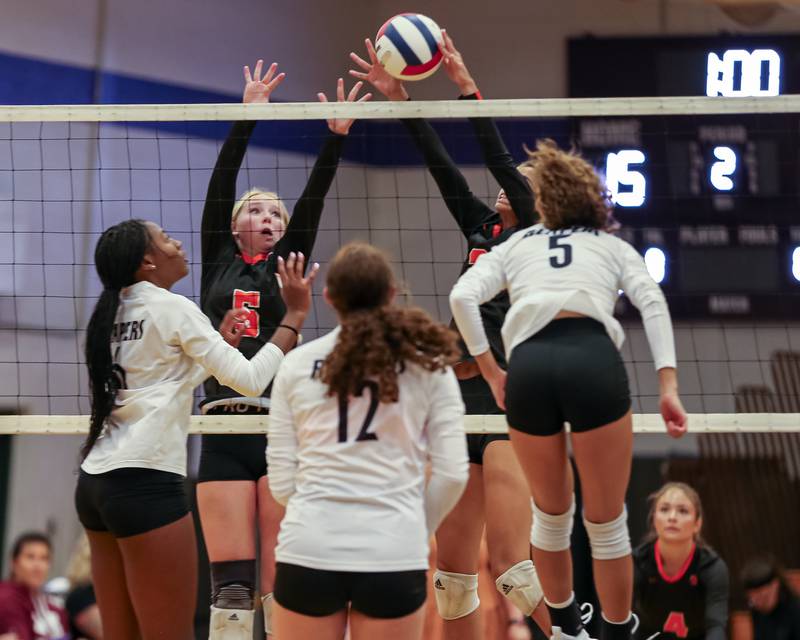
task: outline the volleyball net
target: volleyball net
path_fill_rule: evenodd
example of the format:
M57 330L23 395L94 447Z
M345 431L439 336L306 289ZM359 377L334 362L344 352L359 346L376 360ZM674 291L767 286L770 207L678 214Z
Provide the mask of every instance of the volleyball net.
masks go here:
M198 301L202 211L211 172L232 120L258 120L238 177L237 194L256 186L277 192L292 211L327 134L326 117L357 117L326 201L312 258L325 266L339 246L353 239L366 240L389 251L410 300L443 321L449 321L448 294L463 265L467 245L401 118L429 118L474 195L492 208L499 187L483 161L480 143L467 117L494 116L511 154L520 162L537 139L552 138L564 147L576 146L606 178L622 227L619 233L646 256L648 267L667 295L675 322L682 397L690 414L800 413L800 223L796 221L800 168L797 117L800 97L783 96L770 99L673 98L276 104L264 105L85 105L0 108L0 377L0 407L17 414L59 416L88 414L88 387L82 353L85 327L100 287L91 256L100 231L130 216L154 221L183 242L194 268L173 290ZM637 414L657 412L657 380L639 319L622 292L617 309L628 332L624 352ZM318 287L304 333L307 340L334 327L334 315L321 298Z
M335 316L320 297L327 264L340 245L357 238L386 249L407 292L404 301L421 306L445 323L450 319L447 297L464 263L467 245L401 118L428 118L475 195L491 209L499 188L486 165L469 117L494 117L512 156L521 163L537 139L552 138L563 147L577 147L604 176L615 201L621 235L645 255L651 274L664 288L674 318L681 396L690 415L690 435L680 442L666 439L658 412L658 382L640 320L621 291L617 310L628 335L623 348L634 404L637 455L631 499L640 499L665 478L689 480L707 500L709 538L735 566L755 548L769 548L792 566L800 566L795 540L800 533L797 498L800 493L800 224L798 220L800 164L800 95L771 98L673 98L237 105L229 104L0 107L0 381L0 434L80 434L87 430L89 403L83 352L86 325L101 287L93 267L93 248L102 230L131 216L155 221L184 244L193 269L173 290L199 302L201 219L211 171L233 120L258 120L238 176L237 195L254 186L277 192L292 211L328 132L324 119L356 117L323 211L312 259L323 266L303 333L307 341L334 328ZM268 418L256 416L193 416L193 433L265 432ZM507 429L502 416L468 416L468 431L491 433ZM73 460L75 447L61 453Z

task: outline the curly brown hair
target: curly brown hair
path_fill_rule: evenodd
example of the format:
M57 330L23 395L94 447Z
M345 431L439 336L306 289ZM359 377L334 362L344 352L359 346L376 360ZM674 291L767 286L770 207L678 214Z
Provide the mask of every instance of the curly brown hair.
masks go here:
M334 349L326 358L321 369L321 381L329 387L329 395L341 398L359 394L363 388L363 381L372 378L378 382L378 396L381 402L397 402L399 395L397 377L407 362L413 363L429 371L441 370L458 360L460 354L457 335L445 326L435 321L422 309L396 306L392 304L395 282L387 257L378 249L363 243L352 243L342 247L331 261L326 280L328 298L339 315L341 328Z
M562 151L552 139L538 140L535 151L525 148L530 158L522 165L531 167L530 178L536 201L537 211L541 214L543 225L549 229L560 229L575 226L583 226L596 229L613 230L619 227L612 215L613 207L608 190L592 166L575 151Z

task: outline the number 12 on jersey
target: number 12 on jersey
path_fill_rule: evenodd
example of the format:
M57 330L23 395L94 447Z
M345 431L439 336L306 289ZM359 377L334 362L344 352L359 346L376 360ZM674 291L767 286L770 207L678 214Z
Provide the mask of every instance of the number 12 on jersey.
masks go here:
M373 440L378 440L377 435L368 431L377 411L379 402L379 386L377 382L370 380L362 381L358 388L357 397L362 397L365 390L369 390L370 400L368 409L360 430L355 440L357 442ZM343 443L348 441L348 419L349 399L343 398L339 398L339 413L338 442Z

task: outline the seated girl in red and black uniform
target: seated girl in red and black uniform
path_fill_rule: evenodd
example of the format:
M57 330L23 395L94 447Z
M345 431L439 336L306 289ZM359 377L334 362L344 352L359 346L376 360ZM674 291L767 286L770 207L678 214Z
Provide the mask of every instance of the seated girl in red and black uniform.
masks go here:
M636 549L633 555L635 576L634 599L634 611L640 619L639 638L647 638L664 636L685 639L725 640L728 617L729 579L727 565L705 542L701 535L703 520L702 505L698 493L688 484L677 482L669 482L651 496L650 529L647 541Z

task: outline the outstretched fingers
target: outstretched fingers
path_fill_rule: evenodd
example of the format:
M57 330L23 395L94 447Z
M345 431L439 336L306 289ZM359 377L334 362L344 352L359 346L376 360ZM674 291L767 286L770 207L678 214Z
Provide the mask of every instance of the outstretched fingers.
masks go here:
M309 287L313 286L315 280L320 269L320 264L316 262L312 264L307 276L303 280L304 284Z
M370 70L372 65L359 56L354 52L350 52L349 56L352 61L363 70L368 71Z
M371 60L372 64L378 64L379 62L376 51L370 39L368 37L365 42L370 60Z
M351 102L355 101L358 94L363 86L363 82L359 81L352 87L347 97L347 101ZM341 80L340 78L340 82L344 82Z
M261 82L261 75L263 67L263 59L258 59L254 71L254 78L256 82Z

